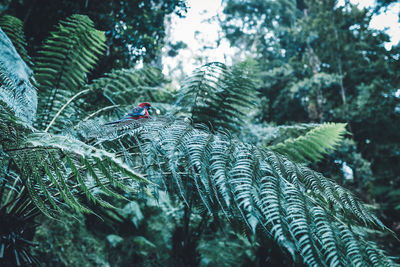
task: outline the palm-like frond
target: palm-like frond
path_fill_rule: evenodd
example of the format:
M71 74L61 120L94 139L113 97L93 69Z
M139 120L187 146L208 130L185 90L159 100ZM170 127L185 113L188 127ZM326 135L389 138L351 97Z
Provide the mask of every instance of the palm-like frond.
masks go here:
M162 105L158 105L161 102L172 100L173 94L160 86L166 81L164 76L158 68L146 67L141 69L124 69L114 70L95 80L85 86L85 90L90 90L80 101L75 103L78 109L87 111L86 117L96 112L97 116L104 115L105 113L100 114L96 111L113 107L110 111L118 111L117 113L113 112L114 116L120 117L125 113L120 111L132 109L133 105L142 102L150 102L162 110Z
M15 17L8 15L2 15L4 16L0 16L0 28L5 32L12 42L15 48L24 61L31 67L33 66L33 63L31 58L28 54L26 48L27 45L23 29L23 24L21 20Z
M296 138L291 138L284 140L284 141L269 147L272 150L282 154L297 162L317 161L321 159L322 155L333 149L336 144L342 140L343 136L346 132L346 124L342 123L323 123L325 124L318 125L304 134Z
M262 149L240 142L225 134L213 134L203 126L196 127L185 121L164 119L150 119L130 122L123 125L101 127L90 135L100 137L99 142L106 144L111 141L114 147L123 143L127 153L133 154L139 150L142 156L143 170L152 181L162 180L166 187L180 195L185 200L194 189L199 193L202 203L211 211L217 206L229 216L241 217L254 231L258 226L266 231L284 248L294 256L300 255L306 264L313 266L338 265L371 266L375 264L392 265L393 263L372 241L368 240L365 229L385 228L370 210L349 192L332 181L304 166L296 164L284 157L269 150Z
M0 170L6 177L6 183L13 182L12 186L6 187L15 199L6 202L19 211L24 210L19 215L33 216L39 211L52 217L68 208L83 212L92 212L82 202L81 195L103 207L112 207L105 196L124 198L119 190L135 190L139 182L153 181L181 197L186 202L193 201L203 204L210 213L216 214L219 208L229 219L240 218L254 231L262 229L280 245L295 257L300 256L306 264L314 266L341 265L370 266L395 264L367 236L368 231L381 231L387 229L369 209L348 191L316 172L268 149L261 149L239 141L228 134L211 131L203 125L193 125L186 120L154 119L131 121L110 125L100 125L96 122L81 124L89 129L79 133L89 143L97 141L96 145L89 145L72 137L39 132L20 121L23 116L9 99L0 102L0 142L1 164L8 163L7 171ZM60 23L58 28L46 42L39 54L35 70L41 96L39 105L41 112L38 118L39 126L45 126L53 116L53 123L62 110L73 109L68 104L86 92L98 91L119 101L124 101L131 85L143 88L152 82L136 76L129 70L115 71L85 87L86 76L104 49L104 33L94 29L92 21L85 16L75 15ZM184 112L190 113L195 122L211 123L214 128L238 131L255 101L256 93L248 74L241 68L229 68L219 63L210 63L197 70L185 83L178 101ZM306 135L274 146L293 158L291 152L302 159L317 158L327 147L331 147L344 130L344 125L331 129L325 125L311 131ZM2 90L13 88L11 92L19 92L19 87L8 72L1 72ZM321 145L322 136L329 136L330 143L324 140L325 148L315 147L315 142ZM134 165L146 175L147 180L133 170ZM14 99L18 105L23 104L22 97ZM6 214L17 213L11 207ZM194 191L198 194L198 198L193 198Z
M88 89L99 91L113 104L117 103L120 105L131 105L134 103L146 101L151 102L156 102L160 101L160 96L163 100L167 94L168 97L168 92L161 88L160 89L160 84L165 81L165 79L160 70L155 68L144 68L139 70L131 69L125 69L115 70L110 73L105 74L104 76L95 80L90 84L86 85Z
M108 202L101 198L101 194L120 198L124 197L114 189L119 188L123 191L130 191L138 189L138 182L148 182L145 178L136 173L114 154L93 147L71 138L44 133L31 133L20 148L6 150L18 167L34 204L46 215L53 216L53 211L61 211L63 206L66 206L80 212L91 212L81 202L79 195L83 194L91 201L105 207L113 207Z
M8 109L12 111L12 113L24 121L31 124L36 114L37 104L37 95L36 88L31 84L29 80L32 71L30 70L17 52L7 35L0 29L0 41L2 49L2 54L4 57L0 58L0 100L1 102L0 107Z
M84 85L83 90L64 100L62 105L47 126L46 131L51 128L55 128L59 131L64 129L60 128L65 126L65 122L74 123L78 123L86 117L105 115L100 112L110 109L112 111L122 109L131 109L133 103L137 103L154 100L153 105L158 100L171 98L172 94L160 87L160 84L165 81L164 77L159 69L153 68L145 68L137 70L127 69L116 70L107 74L103 77L94 80L92 83ZM74 111L78 110L82 111L78 113ZM117 116L123 116L122 112Z
M76 92L85 80L87 73L92 70L97 61L98 56L102 54L105 48L105 37L104 32L96 30L92 21L87 16L81 15L73 15L60 23L56 31L51 33L50 37L46 41L41 49L37 58L36 57L35 78L40 85L40 89L47 87L68 90Z
M38 212L33 205L27 192L23 190L24 184L22 180L17 173L11 170L11 161L7 154L0 150L0 163L7 168L0 168L0 257L0 265L9 262L13 262L12 266L29 266L35 264L40 265L30 252L30 248L36 244L30 240L30 235L36 226L34 219ZM10 266L6 264L3 266Z
M83 205L81 196L85 195L88 200L105 207L112 207L108 202L102 199L101 195L124 198L116 189L123 191L130 191L138 189L139 182L147 183L146 179L132 170L119 156L91 146L70 137L38 132L33 128L20 120L6 104L0 101L0 131L1 135L0 144L0 153L5 155L12 164L13 168L24 185L16 195L22 195L27 191L30 197L26 204L27 208L30 204L30 213L34 213L38 209L48 216L55 217L55 212L63 212L67 208L71 208L77 211L86 212L92 212Z
M205 65L195 70L192 75L185 80L184 84L179 93L177 105L190 114L195 122L199 122L209 124L217 128L223 128L235 131L238 131L240 127L248 116L249 111L252 109L256 101L257 94L252 79L249 78L245 68L237 67L228 67L221 63L214 62Z
M283 142L288 139L294 139L306 134L306 133L319 126L321 124L313 123L299 123L292 125L282 125L276 126L267 124L265 125L257 125L259 129L255 129L262 133L255 132L257 139L260 139L258 143L265 146L272 146Z
M35 73L35 78L38 83L39 92L40 96L39 101L39 109L40 113L37 119L39 126L45 126L58 109L64 104L65 99L68 99L80 90L86 79L87 73L94 68L98 58L103 52L105 48L105 37L104 32L96 30L93 23L87 16L81 15L74 15L61 22L56 31L51 33L51 35L45 42L35 59L36 65L34 69Z
M30 84L27 84L23 81L18 84L17 85L18 77L8 72L5 68L0 61L0 101L2 102L0 105L2 108L11 109L14 114L22 120L26 122L32 122L36 113L37 104L35 100L36 100L36 91L34 87L28 82Z
M6 67L0 64L0 158L0 261L0 265L4 263L11 263L16 266L37 264L37 261L30 252L30 247L36 244L31 242L29 236L36 226L34 222L34 217L38 215L38 211L30 199L19 173L15 171L15 167L11 158L7 151L17 148L24 140L25 134L32 132L33 128L30 125L36 112L36 90L23 82L17 84L18 77L8 71ZM20 62L12 62L16 65Z

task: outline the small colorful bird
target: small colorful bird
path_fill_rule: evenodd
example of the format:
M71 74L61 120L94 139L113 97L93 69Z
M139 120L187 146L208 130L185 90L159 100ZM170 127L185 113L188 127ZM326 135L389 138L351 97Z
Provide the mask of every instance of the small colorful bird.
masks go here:
M149 118L149 111L151 107L151 104L147 102L145 102L138 105L138 106L134 108L127 114L124 117L117 121L106 123L105 125L115 124L129 120L136 120L144 118Z

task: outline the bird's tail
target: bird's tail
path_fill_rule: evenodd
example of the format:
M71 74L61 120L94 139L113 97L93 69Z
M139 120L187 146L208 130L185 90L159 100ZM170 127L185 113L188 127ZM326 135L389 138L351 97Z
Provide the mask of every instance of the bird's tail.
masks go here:
M119 120L117 121L109 122L102 125L110 125L117 124L125 120Z
M120 123L129 119L130 119L132 118L128 115L125 115L124 117L116 121L109 122L104 124L105 125L111 125Z

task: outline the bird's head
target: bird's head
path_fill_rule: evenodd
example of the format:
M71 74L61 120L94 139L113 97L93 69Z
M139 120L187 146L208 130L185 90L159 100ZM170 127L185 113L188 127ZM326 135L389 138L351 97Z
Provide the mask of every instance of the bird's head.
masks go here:
M145 102L140 104L139 105L139 106L144 108L148 110L150 110L151 106L151 104L147 102Z

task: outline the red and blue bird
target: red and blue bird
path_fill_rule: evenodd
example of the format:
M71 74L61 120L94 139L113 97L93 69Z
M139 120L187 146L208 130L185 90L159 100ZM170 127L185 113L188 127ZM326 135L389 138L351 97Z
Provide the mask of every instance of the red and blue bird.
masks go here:
M149 118L149 111L151 107L151 104L147 102L145 102L138 105L138 106L134 108L127 114L124 117L117 121L106 123L105 125L121 123L129 120L136 120L145 118Z

